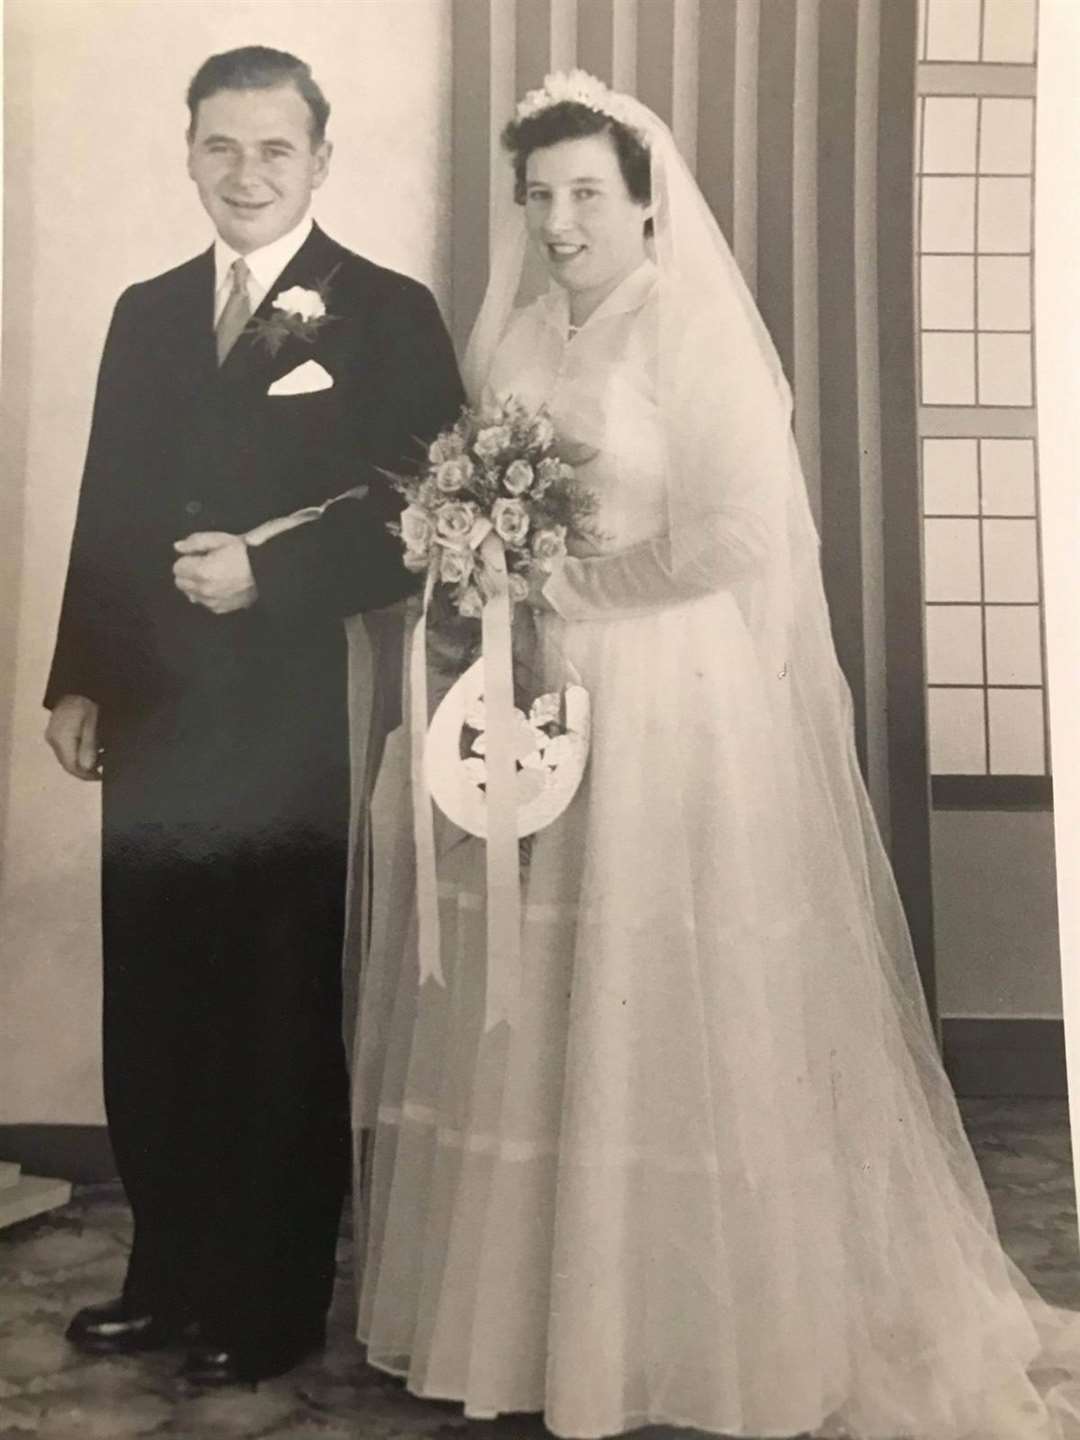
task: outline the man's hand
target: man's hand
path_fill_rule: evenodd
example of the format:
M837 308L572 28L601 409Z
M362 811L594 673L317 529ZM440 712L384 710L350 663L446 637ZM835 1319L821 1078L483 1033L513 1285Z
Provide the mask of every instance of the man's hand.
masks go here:
M100 753L98 742L98 728L99 710L97 703L84 696L64 695L53 708L45 733L45 738L65 771L76 778L89 781L101 780Z
M258 599L257 588L249 561L245 542L241 537L223 532L197 532L175 543L174 547L181 557L173 566L175 584L191 603L199 604L216 614L225 614L251 607Z

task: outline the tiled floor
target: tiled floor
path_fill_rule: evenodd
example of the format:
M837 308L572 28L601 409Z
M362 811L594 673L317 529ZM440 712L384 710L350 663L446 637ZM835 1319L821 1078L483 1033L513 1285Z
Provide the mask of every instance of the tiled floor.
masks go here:
M87 1360L64 1343L62 1330L74 1308L117 1291L129 1232L128 1214L115 1187L82 1190L66 1209L0 1233L0 1440L13 1440L30 1435L55 1440L123 1440L137 1436L181 1437L185 1440L230 1440L234 1437L286 1440L537 1440L545 1433L537 1420L512 1418L489 1424L467 1424L453 1405L428 1404L409 1397L398 1383L365 1367L351 1338L350 1247L343 1240L339 1260L340 1280L327 1352L288 1375L254 1389L202 1394L174 1379L179 1356L168 1352L129 1360ZM1057 1101L977 1102L964 1105L969 1129L987 1177L1007 1248L1048 1300L1080 1308L1080 1260L1077 1255L1076 1218L1065 1104Z

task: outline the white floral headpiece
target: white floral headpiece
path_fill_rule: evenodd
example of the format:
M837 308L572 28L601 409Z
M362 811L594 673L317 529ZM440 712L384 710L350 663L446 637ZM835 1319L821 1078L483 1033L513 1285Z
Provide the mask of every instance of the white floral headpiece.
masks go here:
M516 107L515 116L518 121L530 118L557 104L567 102L579 104L614 119L632 130L647 147L651 143L647 128L643 125L640 105L631 98L611 91L605 83L582 69L574 69L568 72L556 72L546 76L541 88L529 91Z

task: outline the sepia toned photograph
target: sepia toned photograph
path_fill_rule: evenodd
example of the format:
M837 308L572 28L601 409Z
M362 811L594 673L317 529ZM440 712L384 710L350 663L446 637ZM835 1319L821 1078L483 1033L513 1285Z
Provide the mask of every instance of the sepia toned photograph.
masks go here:
M3 0L3 227L0 491L0 1438L264 1440L679 1440L1080 1440L1080 1102L1080 829L1076 452L1080 442L1080 205L1080 9L1070 0Z

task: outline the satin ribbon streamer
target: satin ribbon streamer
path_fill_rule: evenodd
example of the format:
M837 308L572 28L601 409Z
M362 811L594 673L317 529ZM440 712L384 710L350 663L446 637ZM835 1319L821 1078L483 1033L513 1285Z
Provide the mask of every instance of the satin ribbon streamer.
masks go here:
M425 749L428 725L428 701L426 643L427 613L436 580L433 566L428 572L420 614L412 635L409 672L410 690L411 773L414 838L416 857L416 891L420 985L430 978L445 986L441 962L441 946L432 800L425 773Z
M503 543L493 532L486 535L479 548L492 589L482 614L482 644L484 679L487 841L486 846L486 891L487 951L485 1028L489 1030L502 1021L513 1024L520 991L521 963L520 917L521 907L516 806L516 762L513 743L514 711L510 605ZM425 752L428 724L426 656L426 617L435 579L431 570L425 587L422 612L413 633L410 657L411 727L414 827L417 867L417 895L420 984L430 979L445 986L442 964L432 798L425 771Z

